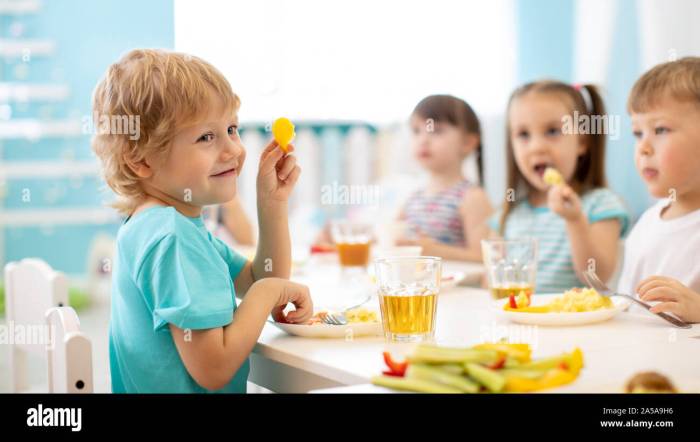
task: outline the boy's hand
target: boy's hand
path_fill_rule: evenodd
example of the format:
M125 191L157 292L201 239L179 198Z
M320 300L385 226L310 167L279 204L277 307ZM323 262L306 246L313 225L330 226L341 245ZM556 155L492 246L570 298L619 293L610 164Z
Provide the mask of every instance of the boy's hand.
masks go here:
M313 303L310 296L309 287L286 280L274 278L279 282L279 297L275 307L273 308L272 313L273 318L276 322L298 324L306 323L310 319L313 314ZM294 304L295 310L291 311L285 316L284 310L289 303Z
M582 209L582 204L580 198L570 186L563 184L561 185L551 186L547 194L547 200L548 206L552 211L568 221L577 221L583 219L584 215Z
M685 321L695 323L700 322L700 294L695 292L676 280L671 278L660 276L653 276L644 280L638 285L637 289L640 299L646 302L659 301L651 310L654 313L665 312L669 312L674 314Z
M266 147L261 156L257 181L257 193L259 202L286 202L301 172L300 168L296 163L296 159L293 155L289 155L282 151L277 142L273 140ZM287 149L289 153L293 152L294 148L290 143Z

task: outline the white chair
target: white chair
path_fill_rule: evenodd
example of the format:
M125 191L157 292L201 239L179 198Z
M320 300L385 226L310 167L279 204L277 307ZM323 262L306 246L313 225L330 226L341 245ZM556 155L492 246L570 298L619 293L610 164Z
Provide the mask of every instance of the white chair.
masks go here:
M50 308L68 306L68 283L64 274L55 271L46 263L40 259L29 258L16 262L10 262L5 267L6 318L8 327L15 332L9 346L9 364L11 388L13 392L29 391L27 359L30 355L45 358L47 346L51 339L50 328L46 324L46 313ZM72 353L63 353L70 357ZM92 381L90 376L90 387L92 387Z
M70 307L53 307L46 312L46 323L49 329L50 337L47 347L48 373L48 388L50 393L93 393L92 353L91 342L87 336L80 331L79 319L74 309Z

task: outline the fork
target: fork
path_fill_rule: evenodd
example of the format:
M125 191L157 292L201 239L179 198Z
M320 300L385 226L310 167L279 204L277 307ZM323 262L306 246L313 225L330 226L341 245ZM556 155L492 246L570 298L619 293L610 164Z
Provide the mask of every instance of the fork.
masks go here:
M348 321L344 313L359 307L363 305L371 299L371 296L369 296L364 300L358 304L345 309L343 312L335 314L326 312L323 312L318 315L321 321L327 324L332 325L347 325Z
M602 295L607 297L618 296L626 298L638 304L643 307L648 311L664 319L679 328L691 328L691 325L675 317L664 312L655 313L650 311L652 307L651 305L640 300L632 296L615 292L611 290L604 284L593 270L588 270L583 272L583 276L587 283Z

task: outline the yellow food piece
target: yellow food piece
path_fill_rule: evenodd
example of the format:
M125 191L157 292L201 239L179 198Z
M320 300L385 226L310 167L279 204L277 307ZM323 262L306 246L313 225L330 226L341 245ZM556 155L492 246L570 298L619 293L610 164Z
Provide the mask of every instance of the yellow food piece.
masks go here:
M547 304L539 306L534 306L520 307L516 309L511 308L507 300L502 308L507 311L517 312L538 313L559 313L586 312L609 308L613 308L613 304L610 298L602 296L594 289L590 288L575 288L566 292L561 296L557 297ZM520 306L519 302L515 303Z
M583 365L583 352L577 347L570 353L563 355L562 361L564 366L555 367L545 372L543 376L539 378L533 379L516 376L506 376L506 382L505 391L510 392L530 392L553 388L573 382L578 376Z
M584 312L593 311L606 308L612 308L613 304L610 298L602 296L594 289L590 288L573 289L566 292L561 296L554 299L549 305L552 312Z
M515 298L516 306L519 308L526 307L530 306L530 299L524 291L520 291L520 292Z
M506 382L505 391L510 392L530 392L553 388L573 382L577 377L577 375L567 370L556 368L544 374L544 376L538 379L533 379L518 377L507 377Z
M362 308L358 308L345 312L345 315L349 323L361 323L378 322L377 312L368 309Z
M287 118L282 117L277 119L273 122L271 130L274 138L277 142L282 150L286 153L287 151L287 147L295 135L295 127L293 123Z
M531 348L529 344L517 343L485 343L476 345L472 348L479 350L494 350L506 356L509 356L522 363L529 362L531 359Z
M563 184L564 180L561 174L556 169L551 167L547 167L544 173L543 178L546 184L554 186Z

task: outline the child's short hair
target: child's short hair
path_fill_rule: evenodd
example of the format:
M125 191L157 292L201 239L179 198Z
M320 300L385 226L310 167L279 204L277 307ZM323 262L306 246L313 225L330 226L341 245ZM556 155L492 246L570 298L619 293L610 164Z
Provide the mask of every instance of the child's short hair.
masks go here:
M129 165L142 161L150 153L166 154L172 140L182 126L196 123L207 114L215 97L221 100L225 111L236 112L241 102L224 76L210 64L199 58L181 53L152 49L138 49L131 51L109 67L104 77L96 87L93 97L93 117L97 130L92 142L93 149L102 162L104 180L118 196L117 202L112 205L123 214L130 214L145 195L137 176ZM130 133L105 129L104 123L115 117L136 119L138 125L137 138Z
M648 111L658 104L661 99L668 98L679 101L692 102L700 106L700 57L686 57L681 59L657 65L641 76L636 82L631 90L627 105L628 112L635 113Z

